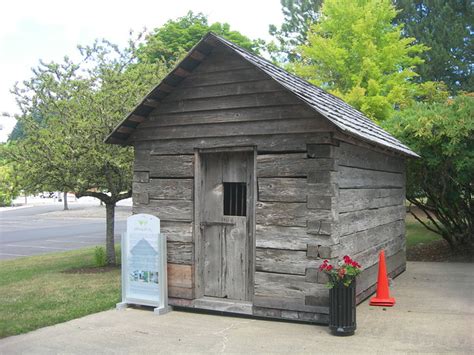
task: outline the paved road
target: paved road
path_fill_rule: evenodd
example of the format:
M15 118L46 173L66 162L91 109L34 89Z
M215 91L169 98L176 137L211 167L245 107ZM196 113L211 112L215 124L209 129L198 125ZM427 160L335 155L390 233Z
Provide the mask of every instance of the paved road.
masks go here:
M101 218L78 218L73 210L70 217L59 216L54 214L62 210L61 204L37 206L5 211L0 211L0 260L76 249L98 245L105 245L105 220ZM120 235L125 229L125 220L116 220L115 234L118 241ZM80 206L81 209L92 208L92 206ZM49 216L53 212L53 217Z

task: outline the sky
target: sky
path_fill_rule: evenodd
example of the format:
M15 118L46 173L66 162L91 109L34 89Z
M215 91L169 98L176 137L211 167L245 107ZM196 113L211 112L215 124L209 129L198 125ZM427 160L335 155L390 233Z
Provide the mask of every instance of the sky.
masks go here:
M269 24L281 24L283 17L279 0L240 0L236 1L220 0L176 0L172 1L152 0L83 0L79 1L37 0L0 1L0 114L5 113L14 114L19 113L13 96L10 92L15 83L31 78L31 68L36 67L40 59L46 61L59 61L66 55L73 58L77 53L77 44L91 44L95 38L105 38L116 43L125 43L130 30L140 31L145 28L151 30L162 25L168 20L183 16L190 10L203 13L208 16L209 22L227 22L234 29L251 38L260 38L271 40L268 30ZM13 118L0 117L0 142L6 141L15 123Z

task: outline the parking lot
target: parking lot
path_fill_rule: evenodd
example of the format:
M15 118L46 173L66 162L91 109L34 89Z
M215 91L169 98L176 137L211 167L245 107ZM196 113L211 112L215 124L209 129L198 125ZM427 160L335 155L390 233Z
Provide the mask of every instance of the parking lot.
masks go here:
M76 203L70 202L70 211L63 211L62 203L47 199L19 208L3 208L0 212L0 260L71 250L98 245L105 245L105 207L99 206L97 202ZM117 213L115 229L115 235L119 238L121 233L125 230L125 217L131 213L131 207L122 205L117 208Z

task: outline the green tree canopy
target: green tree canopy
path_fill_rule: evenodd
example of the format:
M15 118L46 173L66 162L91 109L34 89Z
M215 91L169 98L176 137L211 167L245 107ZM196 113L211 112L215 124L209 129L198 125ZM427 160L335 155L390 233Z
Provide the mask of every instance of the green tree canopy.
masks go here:
M423 62L418 55L424 51L425 47L419 44L413 44L414 38L402 38L402 26L394 26L392 22L396 15L396 10L389 0L356 0L352 1L334 0L326 0L322 7L320 21L312 25L308 34L308 43L297 48L302 60L294 65L295 73L338 96L376 121L390 117L395 108L410 105L416 93L417 88L412 79L417 76L413 67Z
M323 0L280 0L281 4L284 20L280 28L272 24L269 27L269 33L277 39L277 44L269 45L269 50L272 56L286 59L293 61L298 58L297 54L293 51L296 47L305 43L307 38L307 34L311 25L318 20L320 14L320 10Z
M399 24L404 26L403 31L406 36L416 38L417 42L429 46L430 50L420 54L425 61L417 67L417 71L420 75L419 81L444 81L452 93L462 90L470 92L474 91L473 69L474 65L474 43L473 38L474 8L471 0L395 0L396 7L399 11L395 20Z
M138 63L136 42L131 40L126 48L122 49L107 41L97 41L91 46L79 47L81 60L76 63L66 57L62 62L42 63L32 71L34 75L13 90L22 113L17 118L24 131L23 138L12 143L12 149L7 151L9 160L19 165L27 174L25 185L51 188L62 191L74 191L78 197L85 196L93 196L104 202L107 210L107 259L110 264L115 263L114 236L114 211L116 202L131 196L133 154L131 149L112 145L104 144L103 140L117 124L135 105L166 73L167 66L159 63Z
M440 234L450 245L454 250L474 252L474 186L474 96L465 95L450 99L442 103L418 103L396 115L384 123L385 128L421 155L421 159L408 161L407 178L407 199L421 210L429 220L429 223L412 213L423 225L434 232Z
M262 40L252 40L235 30L231 30L229 24L216 22L209 25L207 17L201 13L195 14L190 11L186 15L175 20L169 20L162 26L155 29L147 36L146 41L140 48L140 60L145 61L152 62L157 60L166 63L173 63L179 59L183 54L187 52L207 33L211 31L233 42L250 51L258 54L264 43Z

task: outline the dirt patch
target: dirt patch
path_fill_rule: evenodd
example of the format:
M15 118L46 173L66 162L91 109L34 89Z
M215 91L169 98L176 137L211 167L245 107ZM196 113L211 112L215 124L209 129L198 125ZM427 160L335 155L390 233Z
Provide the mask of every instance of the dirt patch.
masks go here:
M63 271L63 273L70 274L92 274L108 272L119 270L121 266L119 265L115 265L117 266L94 267L86 267L74 268Z
M426 244L422 243L415 246L407 249L407 260L410 261L439 262L474 262L474 255L469 255L456 253L451 250L448 244L445 240L440 240L432 242Z

